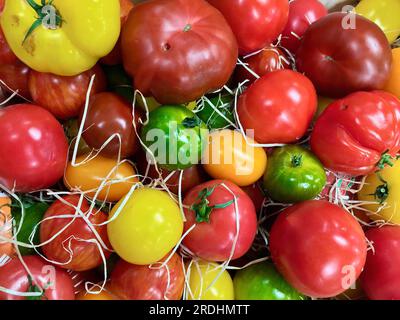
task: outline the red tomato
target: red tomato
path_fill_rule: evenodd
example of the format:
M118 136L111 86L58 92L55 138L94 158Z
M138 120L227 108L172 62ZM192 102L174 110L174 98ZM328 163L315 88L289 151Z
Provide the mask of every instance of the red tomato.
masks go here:
M252 84L240 97L238 103L238 110L239 119L244 129L254 129L254 139L259 143L289 143L294 142L303 137L310 124L317 109L317 96L311 81L301 74L291 70L282 70L269 73Z
M0 65L10 64L14 64L18 62L18 59L12 51L8 44L6 40L3 32L1 28L0 29ZM1 7L1 2L0 5Z
M18 94L26 99L30 99L31 96L29 90L28 82L29 76L31 69L27 66L21 62L17 61L16 63L12 64L0 64L0 80L4 82L7 86L0 84L1 87L7 92L11 93L8 87L13 91L18 91Z
M60 267L77 271L89 270L98 266L103 262L99 251L99 247L94 243L85 242L84 240L97 239L91 228L81 217L73 218L57 218L58 216L67 215L75 215L76 209L57 199L49 208L44 215L44 219L54 217L41 223L40 228L40 240L42 244L52 238L56 233L70 224L62 233L49 243L42 247L44 253L47 258L60 263L66 263ZM104 243L110 248L107 233L107 229L106 225L98 226L108 220L107 215L94 209L89 213L89 203L84 199L80 207L80 209L88 218ZM80 196L76 195L63 196L63 200L73 206L78 207ZM110 256L110 252L102 249L106 257Z
M60 76L48 73L42 73L32 70L29 77L29 90L34 101L51 112L57 117L61 119L66 119L78 116L81 108L84 104L91 77L95 74L96 76L91 92L93 94L105 90L106 84L105 76L102 70L99 66L96 66L85 72L75 76Z
M0 182L9 188L19 192L29 192L44 188L50 187L62 177L67 159L68 147L67 141L62 127L58 121L46 110L36 105L24 104L19 104L0 109Z
M342 208L326 201L318 200L310 200L292 206L281 212L272 227L270 234L270 249L272 258L279 271L292 286L303 294L316 298L333 297L347 290L356 280L364 267L367 251L367 247L363 230L354 217Z
M10 262L0 268L0 286L8 289L20 292L40 292L38 285L44 291L44 295L41 297L30 297L30 298L13 295L0 291L0 300L22 300L26 299L45 300L74 300L74 290L72 281L67 272L52 265L47 263L37 256L26 256L22 258L32 275L32 286L37 288L30 288L29 276L21 261L17 258L12 259Z
M239 54L243 55L254 52L271 44L279 35L283 30L288 20L289 4L288 0L207 0L214 6L223 13L231 27L237 39L239 46Z
M132 9L122 30L122 51L125 70L134 78L134 87L138 89L146 96L153 96L160 104L177 104L190 102L196 100L206 93L221 88L229 79L235 67L238 54L237 44L233 33L220 12L203 0L159 0L145 2Z
M184 225L184 232L196 225L192 231L184 238L183 243L188 249L198 257L210 261L224 261L229 259L237 232L237 220L239 224L239 232L232 259L236 259L242 257L250 248L254 240L257 230L257 218L255 208L253 203L249 196L235 184L225 180L213 180L196 186L188 192L183 201L184 206L188 206L184 209L185 215L187 220ZM234 201L235 196L237 199L237 213ZM225 188L222 184L226 185L229 190Z
M256 211L260 210L264 202L265 198L265 196L262 190L262 189L258 183L256 183L249 186L241 187L244 192L251 198L255 207Z
M289 15L288 22L282 34L282 40L280 45L295 53L300 45L301 41L300 39L304 34L308 27L314 22L323 17L327 15L327 10L325 6L318 0L292 0L289 5Z
M370 229L366 234L369 241L371 241L374 250L369 250L365 267L361 277L361 281L363 288L367 295L372 300L400 300L400 271L399 267L400 263L400 226L382 226L384 227Z
M357 92L330 104L316 121L311 137L311 149L328 169L336 172L340 172L355 176L368 174L374 171L384 152L386 152L394 157L400 149L400 101L388 93L381 93Z
M117 295L122 299L127 300L179 300L182 296L184 284L184 267L180 256L175 253L163 268L159 268L162 262L151 265L137 265L131 264L122 260L119 260L112 272L110 286L111 291Z

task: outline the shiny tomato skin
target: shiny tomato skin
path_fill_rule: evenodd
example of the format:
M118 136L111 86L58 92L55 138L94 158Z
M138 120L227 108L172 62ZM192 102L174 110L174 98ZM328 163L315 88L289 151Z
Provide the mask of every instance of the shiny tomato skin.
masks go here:
M46 110L36 105L24 104L19 104L0 109L0 130L2 134L0 136L0 183L18 192L29 192L43 188L50 187L55 183L63 176L65 163L67 159L68 147L67 141L62 127L58 121Z
M134 78L134 87L139 90L146 96L153 96L160 104L179 104L194 101L206 93L219 89L228 81L235 67L238 54L236 39L221 13L203 0L160 0L158 1L147 1L136 6L132 9L122 30L122 51L125 70Z
M272 227L270 234L270 248L272 259L278 270L291 285L300 292L310 297L319 298L333 297L345 291L353 283L347 283L346 276L350 270L344 268L351 268L355 282L364 267L367 251L367 246L364 233L357 221L351 214L338 206L322 200L310 200L292 206L281 212Z
M0 83L0 86L7 92L11 93L14 91L18 91L18 95L30 100L31 97L29 89L29 76L31 69L23 63L18 61L14 64L4 64L0 65L0 80L6 84L4 85Z
M400 226L384 226L380 228L373 228L367 231L366 235L369 241L371 241L374 249L368 252L366 264L363 272L361 276L361 280L362 286L369 299L374 300L400 300L400 272L398 267L400 263Z
M9 46L3 32L1 27L0 29L0 65L9 64L14 64L18 62L19 61L18 59Z
M23 259L33 276L33 282L37 281L37 285L43 287L49 284L49 280L55 286L45 290L44 295L40 300L74 300L74 291L73 282L67 272L50 264L43 260L38 256L25 256ZM13 258L10 262L0 268L0 286L9 289L21 292L28 292L29 288L29 281L28 274L21 261L17 258ZM26 297L17 296L0 291L0 300L25 300ZM55 278L51 279L54 274Z
M297 141L304 136L308 128L317 109L317 97L315 89L310 80L301 74L291 70L280 70L267 74L256 81L240 96L237 109L240 121L244 129L254 129L254 139L259 143L265 144L270 143L289 143Z
M256 51L265 47L273 42L283 30L288 20L289 8L289 2L286 0L208 0L212 5L222 12L232 29L238 41L240 55L245 55Z
M79 240L84 240L97 239L95 235L86 222L79 216L72 222L73 218L57 218L57 216L78 214L73 206L77 207L81 197L77 195L69 195L62 198L68 205L60 200L56 200L45 213L44 220L40 226L40 242L43 243L49 240L59 231L71 223L66 229L53 240L42 247L43 252L47 258L55 261L61 263L60 267L77 271L83 271L92 269L98 266L102 263L101 253L99 251L99 247L94 243L85 242ZM107 229L105 225L97 226L107 221L107 215L97 209L92 209L89 215L89 205L87 200L83 199L80 209L88 218L106 246L110 249L107 233ZM109 251L102 249L106 258L110 255ZM67 250L69 243L72 253L72 257ZM68 240L72 237L72 241Z

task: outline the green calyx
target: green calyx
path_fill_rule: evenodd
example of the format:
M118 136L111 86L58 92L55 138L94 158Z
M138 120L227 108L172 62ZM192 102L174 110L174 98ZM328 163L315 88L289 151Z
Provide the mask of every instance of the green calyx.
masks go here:
M377 175L382 184L377 187L374 194L372 194L377 201L379 201L379 204L383 204L386 200L389 194L389 188L387 183L379 173L377 173Z
M26 300L42 300L44 296L44 290L43 290L35 284L34 285L33 280L31 276L29 274L28 277L29 285L27 291L29 293L41 293L41 295L35 296L26 297Z
M385 165L388 165L392 167L395 164L393 163L394 157L389 154L389 150L388 150L383 153L381 158L377 165L377 167L381 170L385 168Z
M294 155L291 160L292 167L298 167L302 165L302 155Z
M200 125L201 124L201 120L197 117L187 117L182 121L182 125L186 128L194 128Z

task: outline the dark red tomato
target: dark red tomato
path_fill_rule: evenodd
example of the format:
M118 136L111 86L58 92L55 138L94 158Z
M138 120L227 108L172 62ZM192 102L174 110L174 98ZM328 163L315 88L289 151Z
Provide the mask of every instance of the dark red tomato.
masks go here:
M347 290L356 280L364 267L367 251L367 246L364 232L355 218L341 207L322 200L310 200L292 206L281 212L272 227L269 241L272 259L280 272L290 284L300 292L310 297L319 298L333 297Z
M311 148L326 168L336 172L340 172L355 176L368 174L374 171L378 165L384 164L381 160L388 156L381 157L385 153L395 157L400 148L400 100L387 93L357 92L330 104L316 121L311 137Z
M289 15L288 22L283 32L282 33L282 37L280 45L284 47L293 53L296 53L301 42L301 38L304 34L308 27L313 23L319 19L327 15L327 10L325 6L318 0L292 0L289 5Z
M66 119L78 116L81 109L85 102L87 92L91 78L94 74L96 75L92 89L91 94L103 91L106 87L105 75L100 67L96 66L89 70L76 76L60 76L48 73L42 73L32 70L29 77L29 89L32 97L35 102L52 112L57 118Z
M118 261L111 275L110 286L111 291L122 299L127 300L179 300L182 296L184 284L184 268L181 257L175 253L165 266L161 268L162 261L151 265L137 265L131 264L122 260Z
M254 129L254 137L257 142L265 144L270 143L289 143L294 142L303 137L312 120L317 108L317 96L314 88L310 80L300 73L290 70L279 70L265 75L252 84L240 97L238 103L238 110L239 119L244 129Z
M38 256L24 256L23 260L32 275L31 279L25 268L19 259L15 258L5 265L0 268L0 287L6 288L12 290L23 293L36 292L44 291L42 297L23 297L4 292L0 289L0 300L55 300L75 300L73 284L71 278L67 272L52 265L43 260Z
M29 192L44 188L50 187L55 183L63 176L65 164L67 160L68 144L62 127L52 114L39 106L27 104L20 104L10 106L0 110L0 183L18 192Z
M18 91L19 95L27 99L31 98L28 83L29 76L31 69L27 66L21 62L17 61L16 63L12 64L0 64L0 80L6 85L0 84L0 86L7 92L11 93L10 89L13 91Z
M220 12L203 0L160 0L141 3L132 9L122 30L122 51L125 70L134 78L134 87L142 92L146 96L153 96L160 104L179 104L194 101L206 93L221 88L229 79L235 67L238 54L237 44L231 29Z
M139 144L134 128L133 123L132 106L122 98L114 93L105 92L94 95L90 100L86 118L85 120L83 137L87 144L91 147L99 150L107 140L114 134L119 134L121 138L121 142L117 137L113 138L101 152L108 157L117 158L121 146L121 158L126 158L131 156L137 151ZM135 111L136 124L138 132L140 132L139 119L139 115ZM81 123L83 114L82 108L79 120Z
M194 225L196 225L190 233L184 238L183 243L188 249L198 257L210 261L224 261L229 259L235 243L235 248L232 260L242 257L250 248L254 240L257 230L257 220L256 211L253 202L247 194L235 184L225 180L211 180L195 187L188 192L183 201L185 207L184 211L187 220L184 225L184 233ZM234 201L235 197L237 200L237 211ZM239 230L236 228L239 223Z
M364 270L361 276L361 281L363 288L370 300L400 300L400 271L399 267L400 263L400 226L382 226L384 227L370 229L366 234L374 249L368 251L367 259Z
M258 183L256 183L249 186L241 187L244 192L251 198L255 207L256 211L260 210L264 202L265 198L265 196L261 188Z
M46 212L43 219L51 218L41 223L40 228L40 240L42 244L52 238L55 234L64 228L67 228L52 241L42 247L44 253L47 258L59 263L63 263L60 267L77 271L85 271L99 266L102 262L101 254L96 243L84 241L92 239L97 241L101 245L96 236L90 227L80 215L75 218L62 218L58 216L67 215L77 215L75 207L79 205L80 196L76 195L70 195L63 197L64 202L57 200L52 204ZM88 202L84 199L79 208L87 217L102 240L109 249L110 247L107 234L106 225L99 226L99 224L106 222L108 218L106 214L94 208L91 213ZM102 249L105 256L108 257L111 252Z
M8 44L6 40L3 32L1 28L0 29L0 65L9 64L14 64L18 62L18 59L12 51ZM0 5L1 7L1 2Z
M0 0L0 13L1 13L4 7L5 0Z
M383 88L389 77L391 69L392 59L391 48L383 31L374 23L369 20L354 14L355 28L351 28L346 25L346 13L332 13L315 22L306 30L296 56L298 70L310 78L321 95L329 97L342 97L350 93L358 91L366 91Z
M239 54L243 55L251 53L270 45L279 35L283 30L288 20L289 4L288 0L209 0L207 1L221 11L227 20L233 31L237 39L239 46Z

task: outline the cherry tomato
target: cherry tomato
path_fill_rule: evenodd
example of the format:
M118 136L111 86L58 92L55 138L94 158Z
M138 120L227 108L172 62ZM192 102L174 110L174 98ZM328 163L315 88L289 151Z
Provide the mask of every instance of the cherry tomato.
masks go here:
M384 88L384 90L389 92L393 94L399 98L400 100L400 81L397 79L400 79L400 48L393 48L392 51L393 62L391 71L388 82L386 84Z

